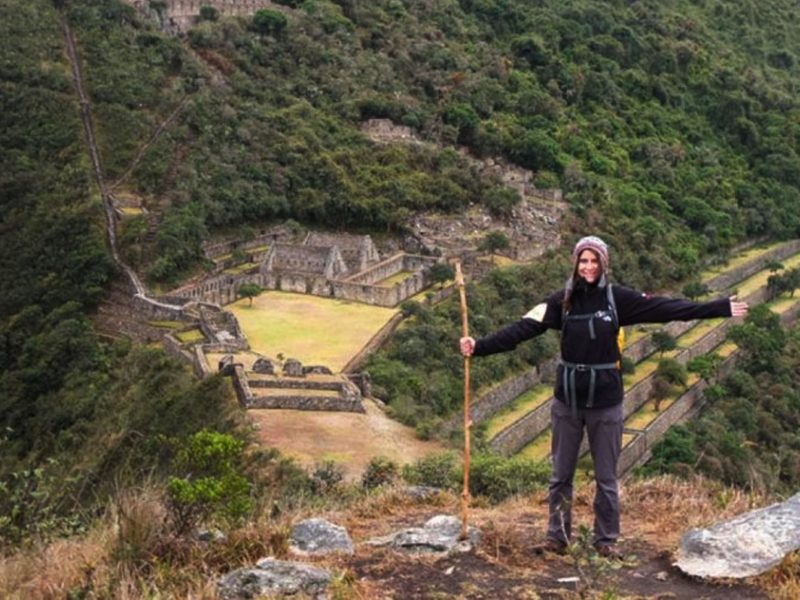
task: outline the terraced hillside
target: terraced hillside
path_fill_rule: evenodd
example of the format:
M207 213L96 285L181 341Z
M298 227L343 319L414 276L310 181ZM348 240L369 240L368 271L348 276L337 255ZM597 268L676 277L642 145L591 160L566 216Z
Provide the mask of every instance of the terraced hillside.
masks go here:
M646 459L649 449L670 426L698 410L702 389L708 384L695 375L690 377L685 390L677 391L661 401L661 410L656 411L650 398L656 369L662 356L654 353L653 333L662 329L668 331L677 341L677 349L663 354L663 358L673 358L683 365L696 356L714 352L722 357L721 372L729 369L735 359L735 346L724 339L732 320L717 319L708 321L676 322L663 327L659 325L637 326L629 335L625 354L636 361L635 372L625 377L626 393L624 404L626 427L620 470L624 472ZM481 404L484 398L491 402L496 389L477 402L474 417L484 422L485 434L492 449L507 455L518 454L542 460L548 456L550 448L549 416L552 400L552 386L542 381L552 372L553 364L540 370L525 391L500 408L493 406L494 413L487 417ZM788 269L800 265L800 243L793 241L744 251L723 268L704 275L704 281L714 295L737 294L752 304L763 302L767 299L767 280L772 273L767 266L778 260ZM800 306L793 298L781 298L770 302L770 308L788 321L794 320Z

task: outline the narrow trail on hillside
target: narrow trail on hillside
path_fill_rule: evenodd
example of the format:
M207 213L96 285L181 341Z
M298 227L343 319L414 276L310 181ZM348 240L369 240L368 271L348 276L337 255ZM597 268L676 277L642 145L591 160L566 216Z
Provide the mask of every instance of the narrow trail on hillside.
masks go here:
M100 193L106 217L106 229L109 246L114 262L125 274L133 292L132 296L139 297L150 304L166 309L178 311L180 307L156 301L148 297L146 289L140 278L133 268L123 261L119 252L116 231L116 218L112 195L105 181L93 124L90 100L86 92L74 35L64 15L60 13L59 18L65 37L67 53L71 66L75 88L79 99L81 118L85 131L87 147Z
M138 165L146 153L159 138L167 128L184 108L189 98L189 94L185 94L181 99L175 108L157 127L149 139L142 145L126 171L115 181L109 186L109 193L127 181L127 180Z

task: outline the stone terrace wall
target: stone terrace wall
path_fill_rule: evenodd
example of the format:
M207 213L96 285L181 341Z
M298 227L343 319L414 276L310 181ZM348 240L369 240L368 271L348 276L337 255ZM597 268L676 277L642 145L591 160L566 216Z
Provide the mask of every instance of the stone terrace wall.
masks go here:
M403 271L409 271L411 272L420 271L437 263L438 258L399 253L385 260L362 272L343 279L344 282L371 285L386 279L394 275Z
M354 412L362 413L366 412L360 399L356 399L337 396L304 396L300 394L265 396L256 396L246 408L253 409L285 409L319 411Z
M507 456L517 453L550 425L550 415L553 399L551 398L502 431L490 441L490 448L495 451Z
M703 406L702 392L708 385L703 381L699 381L671 405L667 410L652 421L643 433L639 435L623 449L618 466L618 472L621 476L630 471L633 467L643 464L649 459L652 447L656 444L670 427L678 423L683 422L695 415ZM735 365L738 358L738 351L724 360L718 371L718 378L723 378L728 375ZM786 327L795 322L800 314L800 303L798 303L781 315L782 322Z
M362 302L369 304L390 307L396 306L405 300L423 291L430 284L426 268L436 263L438 259L424 256L398 254L380 263L366 272L342 281L336 281L332 282L333 296L340 298ZM386 279L402 271L413 271L408 277L390 287L371 285L372 283Z
M220 305L227 304L236 300L236 289L244 283L254 283L269 289L267 282L268 278L260 274L241 274L237 275L227 274L221 274L204 280L198 283L190 284L172 291L171 295L187 298L197 301L203 301Z
M744 279L753 275L763 268L768 263L772 261L779 261L800 252L800 240L793 240L783 244L760 257L755 261L742 266L730 272L724 273L710 280L707 284L711 290L718 291L725 289Z
M279 226L270 229L252 239L253 240L243 241L238 238L203 243L203 251L206 258L213 259L223 255L229 254L238 249L246 252L255 248L271 245L275 243L285 243L291 240L292 236L291 232L284 226Z
M369 341L342 369L342 373L352 374L359 369L368 356L373 352L378 349L397 327L403 319L402 313L398 313L391 318Z

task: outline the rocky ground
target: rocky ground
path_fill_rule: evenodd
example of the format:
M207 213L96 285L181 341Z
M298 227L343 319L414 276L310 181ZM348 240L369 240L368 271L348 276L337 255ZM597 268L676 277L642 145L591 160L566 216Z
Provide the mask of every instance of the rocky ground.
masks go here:
M499 507L472 507L469 521L481 531L481 541L473 551L448 555L405 554L388 548L374 548L363 541L408 527L419 527L434 514L459 514L458 502L452 497L423 502L398 500L383 502L339 518L355 540L355 555L322 562L349 582L356 597L375 599L575 599L579 598L691 600L785 598L796 596L774 594L774 586L783 584L783 580L795 578L791 564L779 566L766 576L737 580L703 580L684 575L672 562L681 537L690 528L703 526L748 510L766 500L738 493L726 498L726 506L720 505L718 488L706 481L686 482L663 478L626 484L623 489L623 535L619 546L625 557L622 562L600 559L588 548L577 543L568 556L535 555L533 547L542 541L547 511L544 492L508 502ZM576 497L576 521L579 528L591 526L592 487L587 485Z

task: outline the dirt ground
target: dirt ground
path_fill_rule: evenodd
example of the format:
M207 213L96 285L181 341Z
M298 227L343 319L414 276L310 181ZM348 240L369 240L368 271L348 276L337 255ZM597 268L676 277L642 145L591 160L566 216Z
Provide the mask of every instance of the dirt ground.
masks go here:
M354 556L337 558L333 570L350 575L358 597L380 600L506 599L511 600L644 599L657 600L751 600L768 598L761 579L706 581L685 575L673 565L673 555L683 532L693 525L692 519L678 513L648 520L639 508L641 498L649 498L656 510L664 509L664 503L681 500L657 498L661 491L651 487L628 503L628 511L623 510L623 534L619 546L625 557L623 562L600 559L590 549L576 550L568 556L534 555L533 546L543 541L547 510L544 492L497 507L474 508L470 512L470 524L480 529L481 541L472 552L454 555L412 555L358 543L409 527L417 527L436 514L459 514L458 501L452 497L439 503L406 501L390 502L359 514L341 515L341 520L357 544ZM575 525L591 526L591 509L584 492L575 511ZM740 511L741 505L731 505L731 512Z
M265 445L278 448L283 454L296 458L301 465L309 466L324 460L333 460L345 468L345 477L350 480L360 477L372 457L383 456L401 464L413 462L429 453L439 452L444 449L439 443L418 440L412 429L388 418L380 408L371 399L364 399L365 413L325 412L269 409L248 410L248 414L257 426L259 440Z
M360 549L339 567L351 572L366 598L377 600L443 600L448 599L569 600L581 598L684 600L734 600L767 599L767 595L750 582L707 582L687 576L673 566L671 550L641 539L623 540L620 546L626 556L624 562L620 563L577 554L573 556L535 555L532 547L541 541L541 530L544 526L543 514L530 513L521 517L528 523L518 523L517 534L495 527L490 523L478 523L482 533L481 543L473 552L452 556L424 556L404 555L390 550ZM391 523L398 528L422 525L435 511L408 523ZM582 560L580 572L576 566L578 559Z

